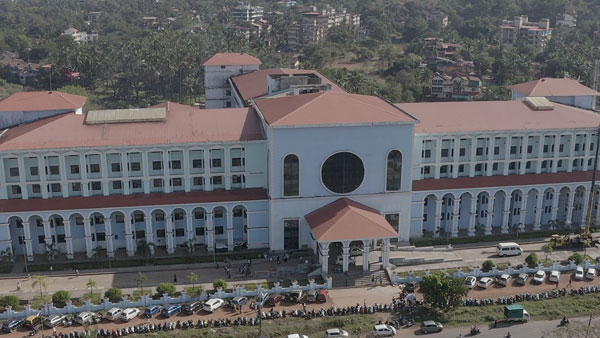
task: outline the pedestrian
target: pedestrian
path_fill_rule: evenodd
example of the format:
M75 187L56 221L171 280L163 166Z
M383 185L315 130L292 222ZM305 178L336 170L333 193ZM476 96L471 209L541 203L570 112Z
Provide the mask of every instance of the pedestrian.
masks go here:
M364 303L363 304L366 309L367 304L366 306L366 299L364 299Z
M568 286L570 287L572 284L572 280L570 277L569 280Z
M239 313L242 314L243 310L242 311L243 305L240 305L239 308Z
M21 283L19 280L17 283L17 291L21 291Z
M177 278L176 274L174 274L173 281L175 283L177 283Z
M269 257L269 261L272 265L273 261L273 257L271 257L273 256Z
M227 271L228 279L231 279L231 272L229 270Z
M306 304L304 301L302 304L303 308L303 312L307 311L306 310Z
M286 264L289 259L289 255L287 252L284 256L284 264L285 262Z
M79 271L77 268L75 271L77 278L79 275Z
M277 256L277 264L281 264L280 256Z
M371 277L371 281L374 282L375 281L375 277L373 274Z
M381 276L380 278L380 285L381 287L383 283L383 279Z
M53 327L53 333L56 337L56 327Z
M53 265L50 265L49 269L51 273L53 270Z

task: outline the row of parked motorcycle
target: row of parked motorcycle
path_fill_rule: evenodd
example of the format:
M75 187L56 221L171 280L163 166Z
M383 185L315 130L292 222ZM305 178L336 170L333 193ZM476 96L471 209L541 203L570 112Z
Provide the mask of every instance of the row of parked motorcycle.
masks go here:
M502 305L511 304L524 301L535 301L563 297L567 295L582 295L592 293L600 293L600 286L581 286L583 287L570 289L565 288L554 290L545 291L537 293L526 293L505 297L498 297L497 299L489 298L484 299L468 298L463 300L463 305L468 306L479 306L496 305L494 304Z

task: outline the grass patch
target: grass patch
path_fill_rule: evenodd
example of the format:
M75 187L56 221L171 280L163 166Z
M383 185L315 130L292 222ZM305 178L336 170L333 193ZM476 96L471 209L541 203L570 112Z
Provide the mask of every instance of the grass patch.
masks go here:
M495 235L479 236L455 238L445 239L447 238L437 238L417 239L411 240L411 244L416 247L431 246L446 245L449 243L453 245L460 244L488 242L499 242L509 240L513 240L517 238L516 234L497 234ZM553 234L560 234L562 235L570 233L568 230L550 230L547 231L519 232L518 237L520 239L542 238L549 237Z
M187 294L191 297L198 297L202 294L203 290L199 287L197 286L195 287L186 287L184 288Z
M49 302L51 301L51 296L47 295L45 295L41 298L38 296L34 297L31 301L31 307L34 309L40 309L44 306Z
M249 283L245 284L241 284L245 289L249 291L256 290L258 285L259 284L253 283ZM267 289L269 288L269 284L265 282L263 283L259 283L262 285L263 289Z
M510 263L509 262L506 262L502 263L497 263L496 266L498 270L506 270L510 265Z

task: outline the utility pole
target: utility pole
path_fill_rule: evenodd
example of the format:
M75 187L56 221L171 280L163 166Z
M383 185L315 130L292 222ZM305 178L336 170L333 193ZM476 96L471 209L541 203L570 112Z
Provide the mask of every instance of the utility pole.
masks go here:
M600 140L600 124L596 134L596 143L595 145L596 149L595 153L594 162L591 185L590 194L588 202L588 206L586 222L585 236L588 237L590 233L590 228L592 220L592 217L594 202L596 191L595 186L597 170L598 170L598 163Z
M594 60L594 70L593 85L593 89L597 91L599 91L598 90L600 86L600 58Z

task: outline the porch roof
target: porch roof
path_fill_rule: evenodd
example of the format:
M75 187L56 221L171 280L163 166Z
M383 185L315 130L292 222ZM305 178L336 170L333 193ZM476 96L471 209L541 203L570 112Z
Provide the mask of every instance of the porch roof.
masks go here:
M381 214L376 210L354 201L347 198L341 198L308 214L305 217L317 241L328 242L350 240L374 239L389 238L396 238L398 234Z

